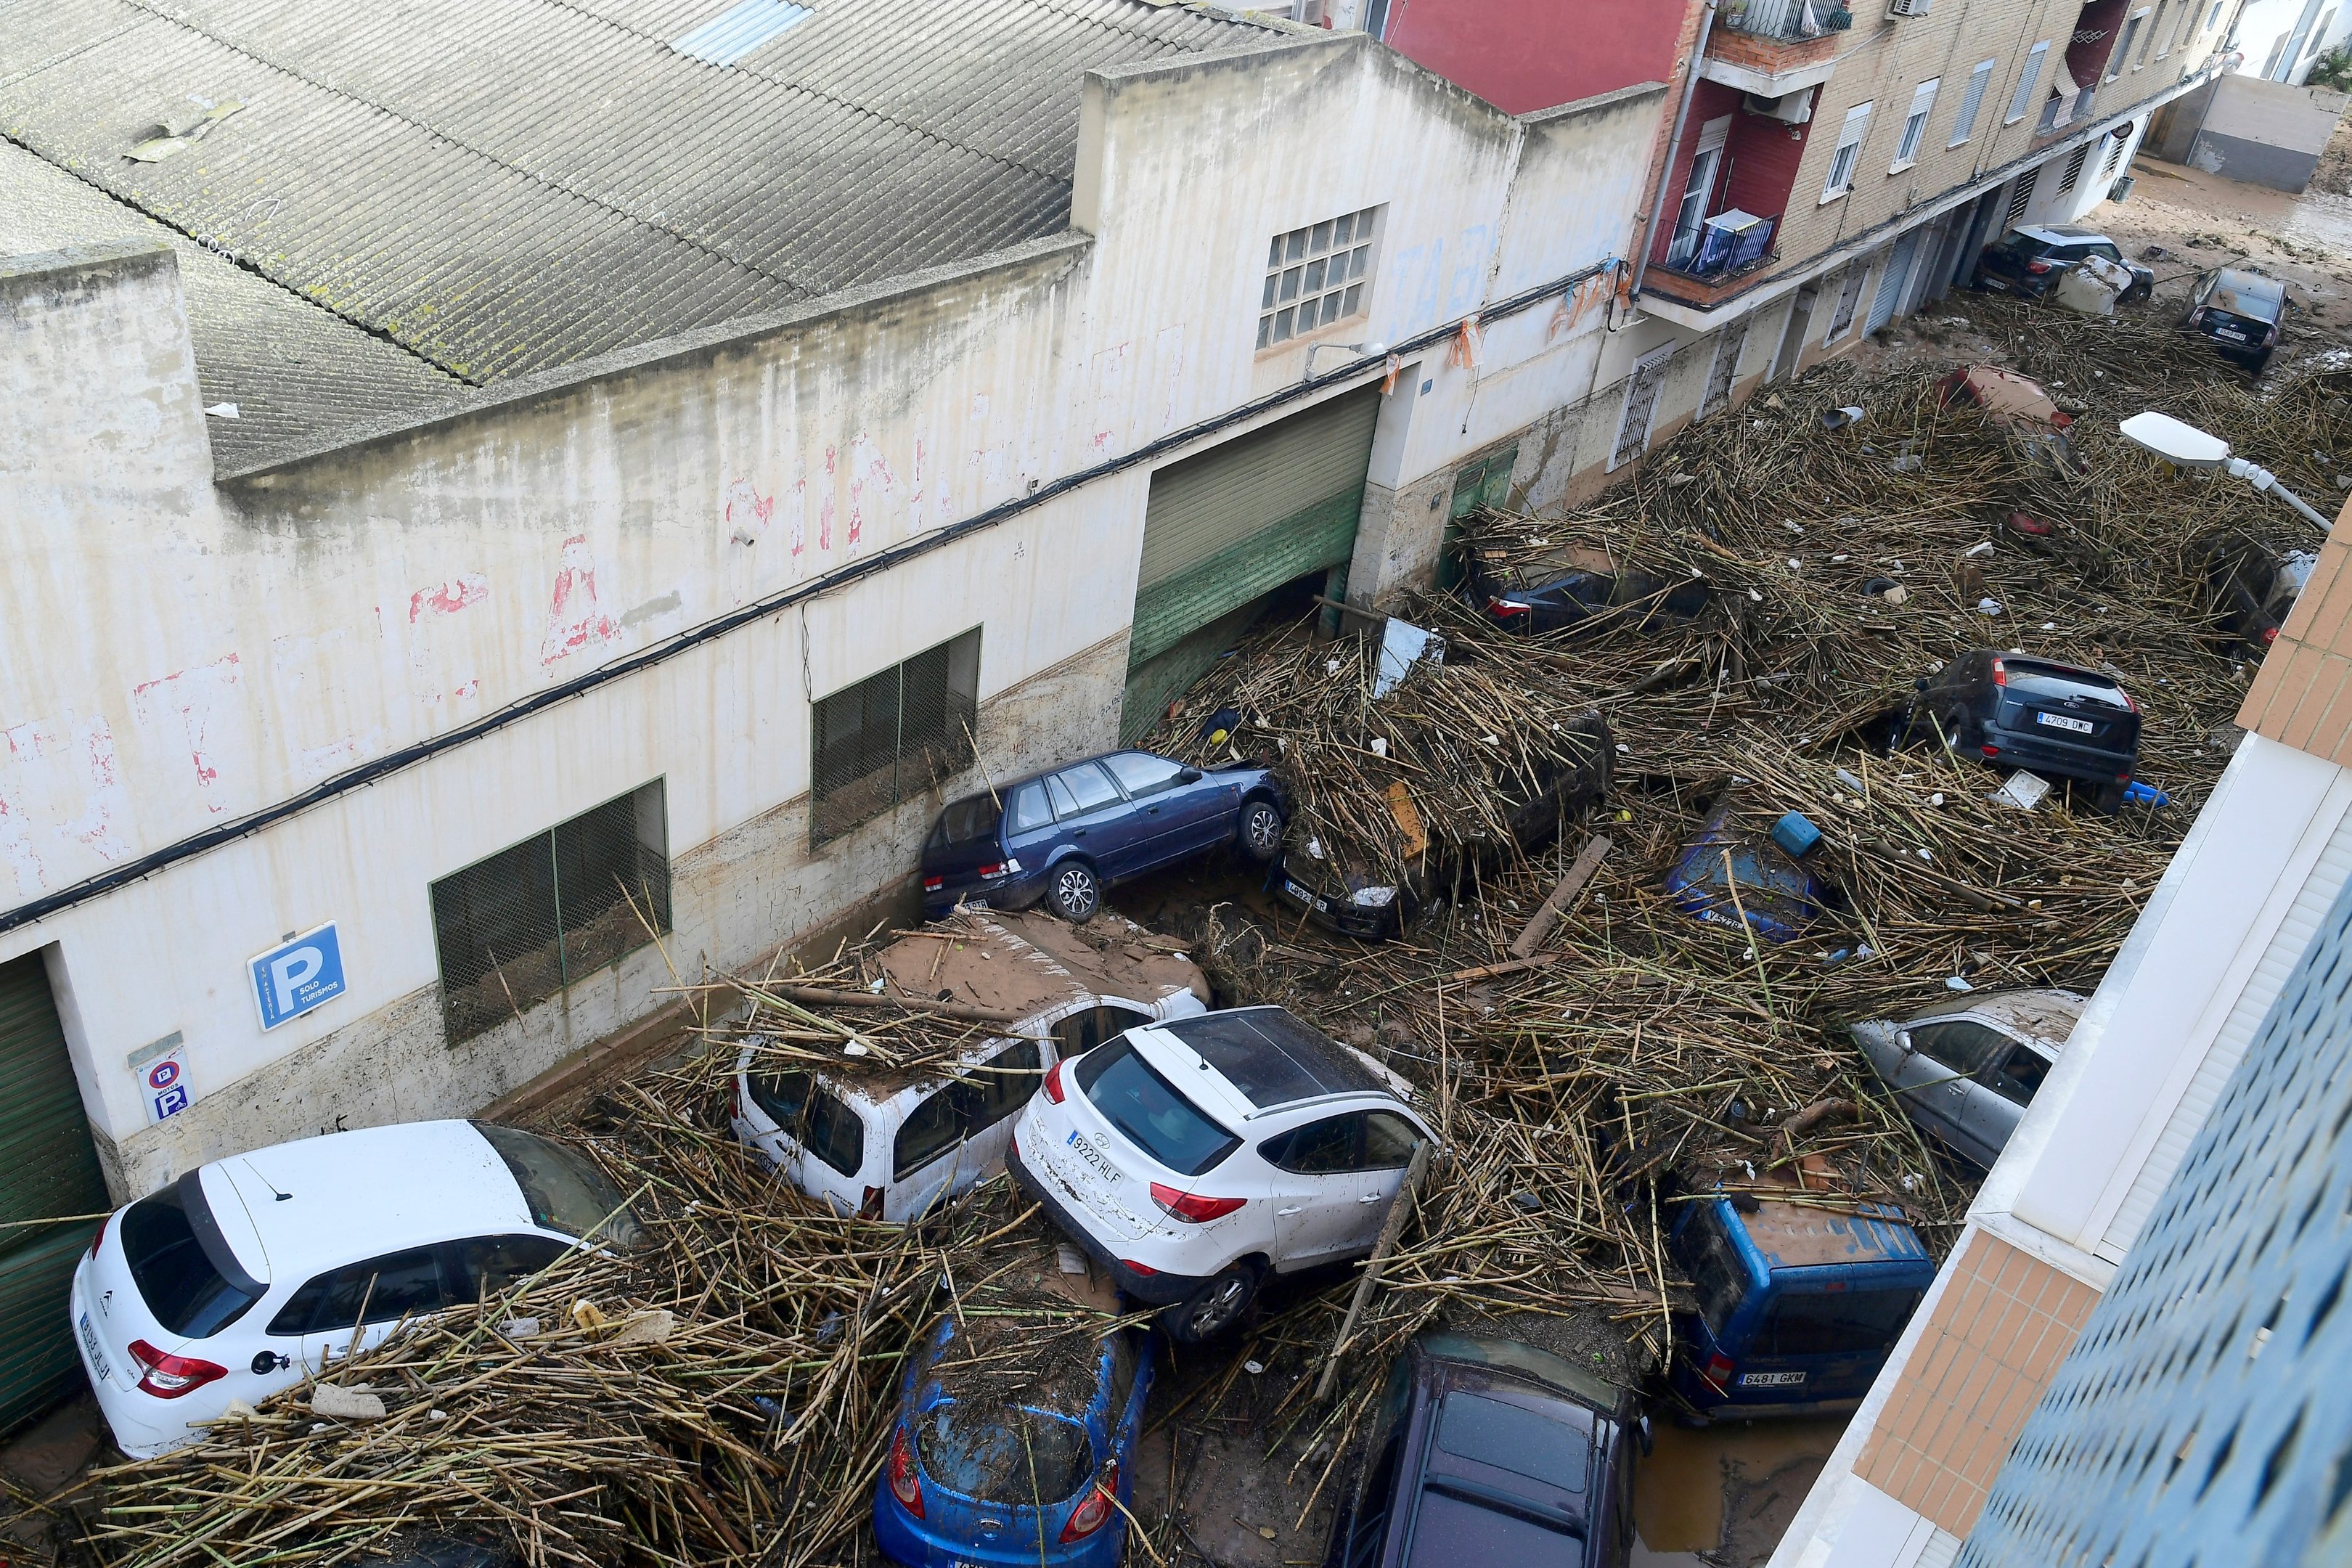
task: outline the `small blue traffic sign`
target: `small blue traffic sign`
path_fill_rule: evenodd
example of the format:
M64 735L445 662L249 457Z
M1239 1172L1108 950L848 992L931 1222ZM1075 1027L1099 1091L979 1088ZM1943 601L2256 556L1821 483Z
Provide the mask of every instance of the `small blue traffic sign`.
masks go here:
M310 1011L341 994L346 987L335 922L329 922L249 960L249 970L264 1031L271 1029Z

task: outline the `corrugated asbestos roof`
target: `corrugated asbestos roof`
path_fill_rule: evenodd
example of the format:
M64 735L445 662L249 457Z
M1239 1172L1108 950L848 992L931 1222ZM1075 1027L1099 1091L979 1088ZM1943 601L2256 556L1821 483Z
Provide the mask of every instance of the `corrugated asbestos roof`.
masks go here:
M1255 25L1138 0L817 0L810 16L720 68L672 47L732 10L730 0L399 0L362 6L296 0L0 0L0 136L457 378L487 384L982 254L1066 229L1082 74L1086 69L1279 37ZM174 157L151 163L124 158L163 121L229 99L245 104Z
M174 246L184 280L200 390L205 406L236 404L240 417L208 419L216 464L224 469L236 468L249 455L317 439L353 426L405 421L466 393L466 384L394 344L310 303L13 145L0 141L0 256L36 253L105 239L158 240Z

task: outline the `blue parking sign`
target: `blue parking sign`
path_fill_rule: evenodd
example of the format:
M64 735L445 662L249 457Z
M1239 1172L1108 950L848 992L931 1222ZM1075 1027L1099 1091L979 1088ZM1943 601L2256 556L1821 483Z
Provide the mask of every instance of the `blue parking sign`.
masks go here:
M249 960L249 970L264 1031L271 1029L310 1011L341 994L346 987L335 922L331 921Z

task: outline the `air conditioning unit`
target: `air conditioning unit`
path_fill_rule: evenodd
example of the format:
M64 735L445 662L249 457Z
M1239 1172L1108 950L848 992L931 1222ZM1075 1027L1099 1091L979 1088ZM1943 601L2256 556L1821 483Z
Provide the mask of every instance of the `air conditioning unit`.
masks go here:
M1752 93L1745 95L1744 105L1748 112L1774 120L1793 126L1807 123L1811 117L1813 94L1811 88L1769 98L1760 97Z
M1889 18L1918 17L1927 16L1930 9L1931 0L1889 0L1887 14Z

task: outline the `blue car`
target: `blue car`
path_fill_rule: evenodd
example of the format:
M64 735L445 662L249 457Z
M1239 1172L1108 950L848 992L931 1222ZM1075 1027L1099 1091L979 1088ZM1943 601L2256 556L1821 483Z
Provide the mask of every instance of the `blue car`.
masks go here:
M1014 1330L1054 1343L1032 1347L1034 1367L1006 1367L994 1342L977 1347L988 1359L964 1360L954 1312L939 1322L902 1381L898 1424L875 1495L872 1526L883 1553L908 1568L970 1568L976 1564L1055 1568L1116 1568L1121 1560L1134 1466L1151 1374L1150 1342L1138 1331L1119 1330L1096 1339L1097 1328L1039 1323ZM981 1332L1007 1326L1003 1318L975 1318Z
M956 906L1020 909L1043 901L1054 913L1075 923L1086 921L1099 909L1104 888L1226 844L1234 845L1255 863L1267 865L1278 853L1285 818L1284 794L1270 770L1246 765L1205 771L1145 752L1123 750L1016 780L947 805L924 843L920 866L925 916L935 919Z
M1737 929L1742 922L1771 942L1784 943L1797 938L1819 916L1828 893L1822 882L1768 837L1751 839L1731 826L1731 806L1727 804L1715 812L1670 871L1664 886L1679 909L1700 921Z
M1697 1311L1677 1315L1670 1387L1703 1420L1836 1414L1859 1405L1937 1273L1916 1233L1891 1207L1867 1204L1853 1215L1773 1198L1709 1194L1686 1205L1669 1240L1677 1268L1692 1281Z

